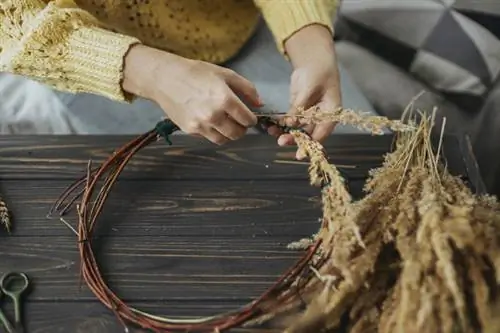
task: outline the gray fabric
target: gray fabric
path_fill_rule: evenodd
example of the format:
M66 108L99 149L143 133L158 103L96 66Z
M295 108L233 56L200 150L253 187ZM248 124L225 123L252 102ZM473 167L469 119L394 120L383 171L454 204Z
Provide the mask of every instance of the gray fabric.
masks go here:
M0 93L3 93L0 109L0 124L9 124L0 126L0 133L19 133L40 134L44 133L65 134L73 133L80 134L137 134L148 130L164 117L164 113L156 104L146 100L140 99L131 104L118 103L99 96L84 94L76 95L56 92L58 99L56 99L53 91L42 85L25 79L0 73ZM267 110L286 112L289 106L289 77L291 73L291 67L278 52L271 34L265 25L262 25L254 37L238 56L227 65L254 82L266 105ZM373 111L372 107L344 70L341 68L342 92L344 106L365 111ZM343 133L357 131L347 126L339 126L335 133Z
M78 120L74 118L67 110L66 106L54 92L47 87L36 82L22 77L8 74L0 73L0 134L13 134L17 133L28 134L63 133L75 133L85 125Z
M379 0L343 0L340 9L340 17L364 26L392 39L416 49L423 45L429 34L438 23L443 13L443 5L437 1L429 0L387 0L383 1Z
M484 106L473 125L474 131L470 132L473 144L473 150L480 168L483 179L487 187L489 192L500 196L500 110L500 84L498 84L491 92L488 97Z
M460 10L465 13L481 13L486 15L484 16L500 16L500 3L495 0L452 0L451 2L453 7Z
M347 70L379 114L395 119L399 119L403 111L415 97L423 93L415 102L415 107L429 111L437 106L440 117L447 117L447 127L462 130L466 130L472 119L473 115L464 112L441 96L432 91L426 86L403 71L356 44L346 41L338 41L337 48L338 60L341 66Z
M421 81L430 89L444 96L447 100L468 111L478 111L500 72L500 19L499 12L500 2L487 0L467 1L445 0L389 0L385 1L375 0L342 0L337 25L337 33L341 39L348 40L366 48Z
M488 57L491 51L498 50L500 46L499 40L494 40L492 45L488 45L484 50L480 50L473 41L474 33L477 32L476 25L458 12L447 11L443 11L438 24L430 32L428 37L422 46L422 50L433 54L443 59L447 60L469 72L482 81L491 81L491 77L495 78L498 71L499 62L497 57ZM459 46L461 50L468 50L465 52L457 52L457 49L451 47L452 45ZM489 67L486 62L491 59L492 62ZM490 68L494 70L490 74ZM437 69L440 67L432 66ZM428 66L433 65L431 62Z

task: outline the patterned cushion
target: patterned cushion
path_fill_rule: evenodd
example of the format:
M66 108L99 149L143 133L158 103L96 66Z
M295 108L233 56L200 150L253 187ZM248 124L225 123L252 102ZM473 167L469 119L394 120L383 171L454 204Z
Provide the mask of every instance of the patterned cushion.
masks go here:
M484 0L342 0L337 21L337 32L341 39L348 39L368 49L372 52L397 66L423 82L429 89L439 93L464 110L478 110L498 76L500 71L500 1Z

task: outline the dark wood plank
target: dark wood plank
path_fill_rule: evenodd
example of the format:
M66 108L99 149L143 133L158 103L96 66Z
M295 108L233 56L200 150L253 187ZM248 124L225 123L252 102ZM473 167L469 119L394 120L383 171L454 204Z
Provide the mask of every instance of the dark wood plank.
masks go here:
M272 137L265 135L250 135L240 140L218 147L202 139L178 135L173 139L174 145L169 146L162 142L155 143L137 154L131 161L122 175L123 178L174 179L192 180L199 179L229 179L233 180L262 179L307 179L307 164L294 161L295 147L279 148ZM3 179L24 178L73 179L84 174L89 159L95 160L96 165L133 137L127 136L120 137L110 136L74 136L62 137L0 136L0 174ZM340 165L349 178L366 178L369 169L379 166L385 153L389 151L393 140L391 135L378 136L351 134L331 136L324 144L332 163ZM464 167L459 144L455 137L450 137L444 142L445 155L454 173L464 175L466 171Z
M316 231L321 213L319 198L320 192L318 188L310 186L307 181L182 181L132 181L128 180L119 182L113 189L99 220L99 235L128 236L159 236L163 235L201 237L212 236L251 237L288 235L297 236ZM70 235L71 231L55 215L50 219L46 217L52 205L68 184L65 180L5 180L0 183L0 191L12 211L14 230L11 236L47 236ZM359 197L363 185L362 181L352 181L349 185L351 192ZM76 215L74 210L64 218L76 226Z
M195 302L205 300L229 300L238 301L243 304L260 295L288 268L299 258L300 252L288 249L286 244L299 239L293 237L231 238L218 238L210 237L194 239L190 237L106 237L93 240L94 247L102 272L111 288L125 300L154 302L180 300ZM49 301L93 300L94 296L85 285L80 289L79 280L80 264L76 237L23 237L0 239L0 273L15 270L24 271L31 279L34 286L29 301Z
M138 307L155 313L179 316L204 316L234 309L252 300L273 283L278 276L295 261L299 253L285 249L288 243L310 235L317 230L321 208L318 201L319 191L307 183L307 164L294 161L295 148L278 148L271 136L250 136L222 147L217 147L203 140L184 136L176 136L172 147L158 143L141 152L128 168L109 200L94 243L98 245L99 261L111 287L123 298ZM66 185L84 172L89 158L99 162L132 138L111 136L49 137L0 136L0 191L10 205L14 215L15 228L12 235L0 234L0 273L13 269L27 272L32 279L34 289L27 299L26 310L29 332L124 332L111 312L98 303L84 285L82 291L78 287L79 262L75 236L57 219L46 219L47 210ZM332 162L355 167L343 169L349 178L352 193L358 198L368 170L379 165L392 143L392 136L374 137L366 135L336 135L328 139L325 145ZM445 156L452 172L470 180L476 188L477 179L469 176L477 168L462 142L452 137L444 140ZM74 223L74 214L66 218Z
M26 304L25 313L27 317L26 333L124 333L124 328L112 313L97 302L70 302L48 303L30 302ZM166 303L160 302L130 303L134 306L143 311L154 314L177 318L195 318L214 315L239 308L240 304L235 302L220 302L216 301L202 302L170 302ZM249 332L260 333L282 333L281 329L261 328L248 329L239 328L230 331L237 333ZM150 332L128 325L129 333L143 333Z

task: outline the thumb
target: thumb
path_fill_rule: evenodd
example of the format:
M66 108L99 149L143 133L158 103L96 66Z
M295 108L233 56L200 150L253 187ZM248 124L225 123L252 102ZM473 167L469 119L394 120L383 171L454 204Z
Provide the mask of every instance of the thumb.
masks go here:
M316 125L312 134L313 139L321 142L332 133L335 128L337 124L329 121L325 121L320 123ZM321 110L325 110L327 111L334 110L342 104L337 99L335 95L326 97L323 102L318 105Z
M226 69L224 72L224 77L225 81L228 85L236 94L243 95L244 98L255 107L260 107L264 104L260 97L254 84L250 81L232 70Z
M298 108L308 108L310 103L311 89L307 85L303 87L292 81L291 87L290 100L290 109L288 113L288 117L285 118L285 125L289 127L298 127L302 124L299 119L293 117L294 114L298 112ZM278 144L281 146L293 145L295 142L293 136L289 134L282 134L278 140Z
M296 127L300 126L300 121L292 116L295 115L300 107L306 109L311 106L310 104L311 88L307 87L298 87L295 85L291 85L290 102L290 108L288 114L290 117L286 118L285 124L290 127Z

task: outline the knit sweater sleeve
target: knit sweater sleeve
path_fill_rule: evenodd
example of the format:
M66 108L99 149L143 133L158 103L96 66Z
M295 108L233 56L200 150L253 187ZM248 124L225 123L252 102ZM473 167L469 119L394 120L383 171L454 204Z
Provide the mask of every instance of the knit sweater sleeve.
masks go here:
M123 58L131 45L139 42L137 39L108 31L99 25L98 21L88 12L80 8L71 0L44 1L40 0L9 0L0 2L0 72L8 72L33 79L63 91L93 93L116 100L127 101L131 99L121 88Z
M284 45L287 39L303 27L313 24L319 24L325 26L334 34L333 21L337 10L338 0L254 0L254 2L261 12L275 38L278 49L281 53L286 55Z

